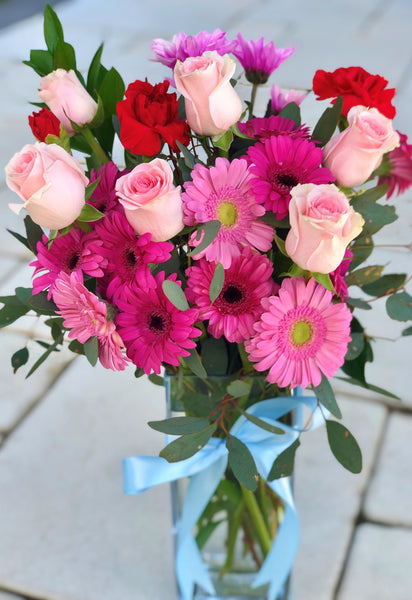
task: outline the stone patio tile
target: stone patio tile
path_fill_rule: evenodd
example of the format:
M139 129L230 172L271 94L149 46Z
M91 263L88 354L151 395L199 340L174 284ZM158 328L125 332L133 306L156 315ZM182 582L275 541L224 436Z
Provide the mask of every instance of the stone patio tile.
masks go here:
M0 600L25 600L22 596L18 596L12 593L0 590Z
M297 507L301 522L301 542L293 572L294 600L331 600L335 586L343 566L354 526L361 504L361 497L369 478L386 418L386 409L380 405L338 396L337 398L343 414L342 422L353 434L361 447L364 465L361 473L357 475L347 472L336 460L329 449L325 427L302 435L302 447L297 453L295 476L295 494ZM363 596L353 596L353 600L364 600Z
M369 486L365 500L364 510L365 518L369 520L381 522L392 525L399 525L412 526L411 504L412 492L412 467L410 457L410 441L412 437L412 416L397 413L393 413L390 417L380 452L376 470Z
M5 281L11 277L13 273L21 267L21 261L13 257L9 256L4 256L1 254L2 250L0 246L0 286Z
M412 555L412 530L392 527L386 527L364 523L357 528L351 553L340 591L337 596L337 600L410 600L411 594L410 560Z

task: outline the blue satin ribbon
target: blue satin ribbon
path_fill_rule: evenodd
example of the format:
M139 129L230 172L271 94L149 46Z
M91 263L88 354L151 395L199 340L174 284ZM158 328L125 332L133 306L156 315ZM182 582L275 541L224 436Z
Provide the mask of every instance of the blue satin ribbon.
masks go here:
M185 477L190 477L180 521L177 526L178 532L175 569L182 600L192 600L196 583L212 595L216 592L193 535L193 529L216 489L227 467L228 453L224 439L212 437L200 451L188 459L175 463L169 463L161 457L131 457L124 459L124 490L126 494L138 494L153 486ZM317 398L302 396L298 390L298 395L268 399L255 404L248 408L247 412L285 431L284 435L275 435L257 426L243 416L236 421L230 432L247 446L254 458L259 473L269 486L284 502L284 516L272 546L253 582L253 587L269 584L267 600L275 600L282 589L291 570L299 540L299 525L293 499L290 477L285 477L268 483L267 478L273 463L279 454L293 443L302 431L301 427L288 426L278 420L287 413L294 410L301 411L304 403L312 413L310 425L306 430L315 428L324 420L317 406Z

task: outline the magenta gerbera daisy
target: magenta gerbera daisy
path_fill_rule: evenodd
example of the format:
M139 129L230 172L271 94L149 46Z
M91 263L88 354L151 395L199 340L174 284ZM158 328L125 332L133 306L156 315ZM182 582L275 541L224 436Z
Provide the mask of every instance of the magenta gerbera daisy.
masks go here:
M76 339L83 344L92 337L98 337L99 359L103 367L114 370L124 370L128 363L122 352L123 343L114 323L108 316L108 308L106 303L101 300L84 286L81 272L73 272L69 274L62 272L55 282L53 293L53 300L59 309L55 312L64 318L63 327L70 329L68 336L71 339Z
M137 236L130 224L122 213L114 212L98 222L95 230L101 242L101 253L105 258L107 263L104 273L108 276L109 282L104 295L115 301L121 296L125 287L132 287L139 286L143 287L153 285L153 279L147 264L159 264L168 260L173 249L173 244L166 242L152 242L150 233Z
M162 271L155 276L154 286L146 288L126 289L123 298L119 299L118 304L120 311L116 317L119 332L126 345L127 355L137 367L142 369L147 375L152 371L160 373L162 364L166 364L178 366L180 362L179 358L189 356L190 350L196 346L194 339L200 335L201 331L194 327L198 314L197 309L192 308L182 311L178 309L171 303L163 292L162 286L166 274ZM172 274L166 280L176 281L176 275Z
M263 37L256 41L246 41L240 33L237 35L237 44L233 53L239 61L244 69L246 77L251 83L258 84L262 84L266 83L271 73L286 59L294 52L294 48L285 49L277 48L272 41L265 45Z
M187 269L186 273L188 277L186 294L188 298L199 310L200 317L204 320L209 320L208 331L213 337L218 338L223 335L230 342L240 343L252 336L254 332L253 326L262 312L261 299L272 295L278 287L272 280L272 264L266 256L253 252L249 247L245 247L241 255L234 258L229 269L225 270L225 278L221 293L211 306L209 291L216 265L209 262L205 259L201 259L198 264Z
M408 139L406 135L398 132L400 140L400 145L390 152L383 160L380 170L386 161L388 165L388 174L379 177L378 184L389 185L387 195L388 200L393 194L399 195L406 191L412 184L412 144L408 144Z
M290 190L298 184L309 183L321 184L334 182L334 178L329 169L320 167L322 160L322 149L317 147L314 143L304 139L293 139L287 136L278 136L269 138L248 148L248 155L251 162L250 171L255 176L251 178L250 184L257 202L262 204L266 210L274 212L279 220L287 216L290 199Z
M44 290L48 289L48 300L52 297L54 283L58 275L62 272L69 273L79 271L93 277L102 277L107 262L100 251L101 243L94 232L84 232L80 229L72 228L68 233L55 239L49 245L49 239L46 235L42 235L42 240L37 243L37 259L31 262L30 266L34 267L33 280L33 295Z
M294 121L284 117L272 115L272 116L265 118L254 118L244 123L238 123L239 131L249 137L262 140L274 136L278 136L285 135L294 138L300 138L307 139L311 136L309 127L302 125L297 127Z
M306 388L308 384L319 385L323 374L327 377L333 376L339 367L343 365L350 337L351 312L344 303L332 304L333 294L313 279L306 283L303 277L284 279L278 295L262 300L264 311L255 326L256 335L245 343L246 350L257 371L268 371L267 380L272 383L276 383L281 387L301 385Z
M195 225L215 220L220 221L221 225L220 231L214 241L204 250L194 257L198 259L205 256L208 261L221 262L224 268L229 268L234 257L239 256L244 246L250 246L264 252L268 251L271 247L273 239L273 229L258 218L266 212L255 200L250 190L250 175L248 168L247 161L243 159L235 159L231 162L225 158L216 158L215 166L208 168L200 164L196 164L192 172L192 181L185 183L185 191L182 195L184 215L183 221L187 225ZM191 246L197 246L202 241L196 239L196 231L191 237L190 242Z

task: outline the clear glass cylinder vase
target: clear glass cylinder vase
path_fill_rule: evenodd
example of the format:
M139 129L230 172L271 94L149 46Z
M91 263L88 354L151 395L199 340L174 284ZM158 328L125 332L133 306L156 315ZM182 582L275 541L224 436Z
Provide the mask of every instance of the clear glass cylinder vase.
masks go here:
M252 587L253 582L275 537L284 513L283 502L261 477L255 491L244 490L228 467L198 521L193 533L216 593L211 593L197 585L192 600L266 600L268 586ZM181 416L183 411L188 416L207 416L216 411L225 396L227 387L237 377L231 376L210 376L206 381L193 375L166 375L165 382L168 416ZM260 401L280 395L278 388L270 384L257 373L249 378L250 392L247 398L242 398L243 408ZM184 504L188 480L184 478L171 483L173 519L176 545L181 512ZM276 600L290 600L290 575ZM291 424L292 414L285 416L285 422Z

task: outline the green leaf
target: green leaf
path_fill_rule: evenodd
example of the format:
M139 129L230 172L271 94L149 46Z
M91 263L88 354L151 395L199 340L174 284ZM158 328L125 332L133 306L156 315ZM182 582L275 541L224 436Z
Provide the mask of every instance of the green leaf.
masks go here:
M336 401L334 393L329 381L327 377L323 373L321 383L317 386L313 386L313 389L320 403L332 414L337 418L342 418L342 414L340 409Z
M15 296L0 296L0 302L4 304L4 307L0 311L0 328L6 327L18 319L26 314L30 309L28 306L23 303Z
M228 152L234 137L232 132L229 128L223 135L217 138L213 136L213 145L218 148L224 151L224 152Z
M371 310L372 306L366 302L361 299L357 298L348 298L350 297L346 298L346 303L355 308L358 308L364 310Z
M52 352L57 350L57 342L52 343L54 344L49 345L45 353L42 355L40 357L31 368L27 375L26 374L26 379L32 375L41 365L48 357Z
M388 391L381 387L370 384L365 381L361 381L355 378L351 377L346 378L342 377L336 377L344 382L364 388L397 400L401 400L398 396Z
M329 141L338 125L343 105L343 98L339 96L333 106L326 109L315 126L312 135L312 139L319 142L322 147Z
M362 455L358 444L353 436L345 426L338 422L329 420L326 420L326 426L329 445L335 457L342 465L345 468L351 472L356 474L361 472L362 468Z
M221 224L219 220L212 220L214 221L209 221L200 225L197 230L197 240L201 239L202 232L204 233L203 238L200 244L195 248L188 253L188 256L193 256L198 254L201 252L211 244L217 236L220 230Z
M8 232L16 239L24 245L27 249L31 250L30 246L28 242L27 238L26 238L20 234L11 230L7 229Z
M402 331L402 336L408 336L412 335L412 326L410 327L409 327Z
M195 433L184 435L173 441L169 444L160 452L160 456L166 459L170 463L176 462L187 459L195 454L205 446L218 426L214 423L209 425L202 430Z
M164 434L177 435L185 435L199 432L205 429L209 424L208 419L197 417L176 417L158 421L151 421L147 423L151 428Z
M223 266L220 262L217 262L215 268L214 274L210 284L209 293L209 297L212 304L216 300L222 291L225 279L225 272Z
M384 226L394 222L398 217L395 212L395 207L388 205L382 205L370 202L362 203L354 201L352 205L354 209L362 215L365 221L363 232L363 236L366 233L374 233Z
M366 233L357 237L353 243L350 248L354 255L349 268L349 271L353 271L355 269L369 257L373 251L374 245L372 237L370 233Z
M99 175L99 177L91 183L85 188L85 200L88 201L92 196L94 192L99 184L101 179L101 175Z
M24 347L12 355L11 362L13 368L13 372L16 373L16 372L19 368L27 363L29 357L29 353L28 348Z
M16 294L20 300L24 302L33 310L38 314L54 316L56 312L57 308L56 304L52 301L47 299L47 292L43 291L37 294L33 295L31 288L16 288Z
M207 373L195 348L192 348L189 356L184 358L184 362L189 369L196 375L202 379L207 379Z
M363 333L351 333L351 338L353 339L349 342L347 352L345 358L345 360L351 361L359 357L364 350L365 342L365 337Z
M80 355L84 355L84 345L80 343L77 339L75 339L70 342L69 347L68 345L69 350L76 354Z
M95 335L87 340L84 344L84 352L87 359L92 366L96 365L98 358L98 350L99 352L98 344L98 340Z
M53 58L53 70L60 68L67 70L76 70L76 60L75 51L72 45L67 43L62 40L59 40L54 51Z
M285 431L282 429L272 425L250 413L244 410L237 406L238 409L245 418L259 427L264 430L277 435L284 435Z
M33 253L37 255L37 251L36 247L38 242L42 241L42 237L44 233L41 227L34 222L28 214L24 219L24 223L28 242L31 249Z
M223 336L217 339L212 337L202 340L201 345L201 349L202 363L208 375L222 375L226 374L228 367L228 350Z
M235 380L230 383L227 387L227 392L235 398L239 398L246 395L250 394L251 385L246 382L242 380Z
M389 316L391 318L398 321L405 321L412 320L412 297L406 292L401 292L388 297L386 304L386 309Z
M47 4L45 8L44 15L44 36L46 44L50 53L53 54L59 41L63 41L64 39L63 29L61 24L54 10Z
M186 146L179 141L175 141L180 151L182 152L185 165L191 170L192 170L196 162L196 159L194 155L190 152Z
M30 66L36 65L36 72L42 76L47 75L53 71L53 59L52 55L49 51L45 50L31 50L30 55Z
M311 272L312 277L319 283L328 290L334 293L336 293L336 291L333 285L329 274L320 273L316 272Z
M169 280L164 280L162 284L162 289L165 295L172 304L177 308L182 311L188 310L190 308L183 290L176 282Z
M94 207L93 205L85 203L82 209L80 214L75 221L84 222L93 222L98 220L104 217L105 215Z
M53 340L60 344L62 344L63 343L64 333L62 330L62 319L50 319L49 321L51 329L51 332Z
M387 274L389 275L384 275L379 279L372 283L362 286L362 290L367 294L371 296L381 297L382 296L395 293L406 281L406 274Z
M290 119L295 122L296 127L300 126L301 124L301 118L300 109L298 105L294 102L291 102L284 107L280 113L280 116Z
M273 464L269 473L268 477L268 481L272 481L279 478L289 476L292 474L293 470L295 457L297 449L300 445L300 441L298 437L291 445L278 455Z
M94 56L91 63L88 71L87 82L87 89L89 93L95 96L99 83L99 79L101 75L102 70L108 72L101 64L101 58L103 50L104 44L102 43L99 47Z
M276 232L274 232L274 239L277 247L283 256L289 257L288 256L285 246L285 241L276 234Z
M385 196L389 188L389 185L379 185L365 191L358 195L354 197L354 198L351 202L352 206L357 210L357 208L360 204L364 204L372 202L376 202L378 200L382 197Z
M373 282L377 280L381 277L382 271L384 270L384 266L380 265L372 265L351 272L346 275L345 280L348 286L355 285L361 287L365 285Z
M228 450L228 461L233 473L240 483L246 488L251 491L256 490L258 481L258 473L254 459L246 445L237 438L229 434L226 440L226 446Z
M123 99L125 88L123 80L115 68L110 68L105 75L101 84L98 90L98 93L102 100L104 105L105 115L112 115L116 114L116 109L117 103Z
M155 385L162 387L164 387L164 383L163 378L159 375L155 373L150 373L148 376L149 381Z
M204 526L200 527L198 532L196 536L196 543L200 551L204 547L209 538L220 523L221 523L225 520L223 519L216 521L210 521Z

